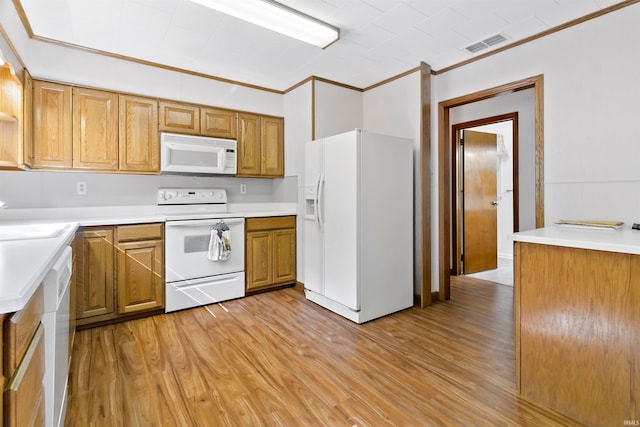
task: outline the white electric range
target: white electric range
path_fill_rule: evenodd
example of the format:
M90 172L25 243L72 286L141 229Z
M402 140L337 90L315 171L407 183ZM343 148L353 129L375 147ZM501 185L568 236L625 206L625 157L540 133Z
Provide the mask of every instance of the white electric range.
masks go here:
M157 213L166 217L165 246L166 312L210 304L245 296L244 218L231 215L227 211L227 195L224 189L163 188L158 190L157 201ZM212 240L221 228L226 230L225 236L230 246L230 251L223 257L217 257L212 251Z

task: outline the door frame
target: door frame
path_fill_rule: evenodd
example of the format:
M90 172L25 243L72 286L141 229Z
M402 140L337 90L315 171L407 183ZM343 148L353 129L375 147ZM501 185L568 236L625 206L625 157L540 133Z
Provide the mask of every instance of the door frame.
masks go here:
M510 121L512 122L512 161L513 165L512 169L513 195L513 223L514 231L519 231L519 193L518 170L518 112L514 112L490 117L452 125L451 135L452 137L452 151L451 178L452 188L456 196L451 198L451 211L454 215L454 222L455 226L452 229L452 257L453 261L450 275L458 275L462 273L461 257L462 249L462 223L464 215L462 200L461 182L464 168L461 161L462 149L459 136L460 131L480 126Z
M451 250L452 242L451 238L452 230L451 225L452 217L451 205L452 193L450 180L452 159L450 130L450 109L459 106L496 97L502 94L534 88L535 106L535 206L536 228L544 227L544 174L543 89L543 74L462 96L439 102L438 107L438 244L439 258L438 262L439 284L438 300L450 300Z

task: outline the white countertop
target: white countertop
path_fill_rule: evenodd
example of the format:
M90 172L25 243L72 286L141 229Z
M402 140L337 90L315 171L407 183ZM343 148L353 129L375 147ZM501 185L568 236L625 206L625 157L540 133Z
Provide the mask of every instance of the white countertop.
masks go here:
M57 237L6 241L0 242L0 313L8 313L21 310L29 300L59 256L64 248L71 243L78 227L78 223L70 223L68 227Z
M72 208L12 209L0 209L0 226L8 226L22 224L66 223L70 225L59 237L21 240L0 241L0 314L18 311L24 307L64 248L72 242L78 226L98 226L143 223L166 222L166 217L156 213L156 205L149 206L120 206ZM292 215L297 215L297 205L293 203L255 203L251 204L229 204L227 212L219 216L224 217L258 217Z
M596 229L569 228L553 225L548 227L528 231L518 232L513 235L514 241L543 244L547 245L558 246L614 252L634 254L640 254L640 230L632 230L627 224L618 230Z

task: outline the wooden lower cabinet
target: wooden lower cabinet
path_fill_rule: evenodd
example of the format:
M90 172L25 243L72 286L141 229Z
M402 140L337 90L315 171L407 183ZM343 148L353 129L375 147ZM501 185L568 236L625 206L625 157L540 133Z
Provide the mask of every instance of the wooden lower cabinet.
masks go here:
M80 327L101 324L111 321L127 319L140 313L153 313L164 310L164 227L162 223L101 227L93 227L82 229L77 235L74 245L79 248L75 258L78 271L74 273L76 293L76 325Z
M126 314L160 308L164 308L164 261L163 257L164 249L163 228L162 224L119 226L117 230L117 261L116 265L118 289L118 314Z
M640 255L517 242L515 246L514 280L515 322L515 343L517 390L521 396L559 412L589 426L604 426L623 425L625 421L632 423L640 419L640 351L638 346L640 342Z
M284 217L249 218L246 222L246 255L245 259L246 265L246 292L250 293L295 284L296 278L296 216L286 216Z
M2 316L2 342L3 346L2 357L2 364L4 383L3 402L1 414L4 426L44 426L44 388L43 383L45 368L45 358L44 329L41 322L44 311L44 296L42 284L41 284L24 308L18 312Z

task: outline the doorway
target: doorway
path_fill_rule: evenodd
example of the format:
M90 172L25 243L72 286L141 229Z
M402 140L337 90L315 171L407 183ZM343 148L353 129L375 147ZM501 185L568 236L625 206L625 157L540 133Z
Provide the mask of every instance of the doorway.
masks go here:
M506 114L499 115L452 125L452 188L455 193L452 199L452 208L454 225L452 229L452 275L466 275L507 285L513 285L513 252L512 233L519 230L519 191L518 150L519 144L518 111Z
M473 103L528 89L533 89L534 97L534 111L535 131L533 152L531 156L533 165L535 193L534 222L536 228L544 227L544 200L543 147L544 143L543 120L543 75L537 75L532 77L440 102L438 106L438 131L439 135L438 150L438 248L439 252L438 267L438 299L443 301L450 299L450 278L452 271L453 221L452 210L452 186L451 179L453 154L451 148L451 125L450 110L455 107Z

